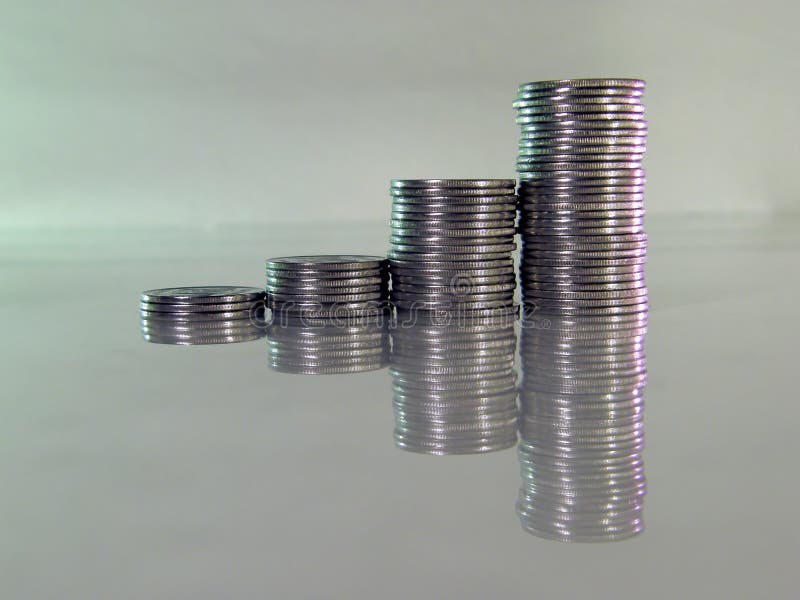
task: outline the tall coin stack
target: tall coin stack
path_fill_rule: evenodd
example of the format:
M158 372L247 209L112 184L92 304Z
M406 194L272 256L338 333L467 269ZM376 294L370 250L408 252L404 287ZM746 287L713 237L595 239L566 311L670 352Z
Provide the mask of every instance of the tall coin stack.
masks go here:
M400 310L434 310L457 311L462 314L475 314L507 312L514 310L513 297L515 286L512 255L514 248L516 208L515 184L514 180L433 179L429 180L392 180L390 190L392 198L391 231L389 258L392 281L391 302Z
M519 190L521 214L520 231L522 237L521 286L526 309L560 314L629 313L644 310L648 304L643 272L647 239L643 229L643 198L645 175L642 165L646 145L647 125L641 100L645 82L633 79L578 79L527 83L520 86L514 105L521 130L517 167L521 181Z
M348 255L317 255L273 258L266 262L266 287L267 303L273 314L273 320L279 321L285 318L321 319L346 319L378 316L388 311L388 266L385 258L374 256Z
M522 481L517 509L523 528L537 536L564 541L598 542L620 540L635 536L643 530L642 508L646 486L642 453L644 444L643 399L646 372L643 342L647 324L647 311L620 315L552 318L539 316L523 319L520 348L523 376L520 391L521 418L519 452Z
M143 292L140 301L141 332L145 340L154 343L178 345L200 345L233 343L253 340L264 336L264 291L257 288L233 286L202 286L155 289Z
M516 344L513 316L497 319L470 319L468 323L439 323L416 316L410 323L398 322L392 332L392 350L390 370L393 380L393 403L395 419L394 439L398 447L409 451L440 455L481 453L513 447L517 440L516 376L513 366Z
M327 322L309 323L296 319L284 319L270 324L267 331L269 366L276 371L299 374L335 374L354 373L381 369L389 363L390 340L387 317L380 316L376 318L365 318L357 322L351 318L348 323Z

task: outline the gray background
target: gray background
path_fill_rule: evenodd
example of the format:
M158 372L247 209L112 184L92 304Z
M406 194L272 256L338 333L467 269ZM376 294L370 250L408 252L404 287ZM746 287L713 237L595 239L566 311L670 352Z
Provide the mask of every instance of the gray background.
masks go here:
M638 76L648 79L646 102L651 123L648 162L648 213L737 212L766 215L797 210L798 112L799 5L793 2L438 2L420 1L386 2L120 1L3 2L0 14L0 135L0 226L9 227L176 224L203 227L223 224L386 219L388 211L387 187L390 177L513 176L517 133L511 104L518 82L537 79L589 76Z

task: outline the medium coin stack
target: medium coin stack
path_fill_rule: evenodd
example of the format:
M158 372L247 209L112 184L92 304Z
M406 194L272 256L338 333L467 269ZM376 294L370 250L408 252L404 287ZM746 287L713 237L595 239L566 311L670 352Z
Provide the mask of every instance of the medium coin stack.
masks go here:
M521 130L517 167L521 181L519 191L521 215L520 232L522 236L521 283L524 303L528 310L575 314L612 314L644 310L648 304L643 272L647 241L643 228L643 197L645 178L642 162L645 152L647 129L642 100L645 82L633 79L577 79L527 83L520 86L514 105Z
M394 440L399 448L410 451L438 455L483 453L512 447L517 441L516 375L513 366L516 347L516 338L513 318L482 320L475 319L463 324L442 324L418 318L409 324L398 323L392 330L392 350L390 372L393 378L393 403L395 419Z
M264 292L258 288L223 286L206 286L202 287L183 287L149 290L142 293L140 303L141 332L145 340L154 343L181 345L219 344L241 342L257 339L264 336Z
M273 258L266 262L266 289L268 306L272 309L274 321L287 317L297 317L323 319L340 318L360 318L383 314L388 310L388 266L385 258L374 256L348 255L316 255Z
M428 180L392 180L390 190L392 198L391 231L389 258L392 281L391 302L401 310L440 310L478 313L512 311L515 285L512 255L514 248L516 208L515 184L513 180L432 179Z
M646 382L646 368L643 346L647 317L645 313L606 317L536 318L522 321L521 356L523 377L520 391L521 419L519 453L522 481L517 509L523 528L537 536L565 541L599 542L625 539L639 534L644 528L642 513L646 485L642 455L644 443L643 410L643 389Z
M364 319L358 324L341 324L334 321L307 322L303 319L289 319L271 324L267 329L269 367L279 372L311 375L355 373L380 369L386 366L389 360L390 339L388 327L388 318L381 316L373 319Z

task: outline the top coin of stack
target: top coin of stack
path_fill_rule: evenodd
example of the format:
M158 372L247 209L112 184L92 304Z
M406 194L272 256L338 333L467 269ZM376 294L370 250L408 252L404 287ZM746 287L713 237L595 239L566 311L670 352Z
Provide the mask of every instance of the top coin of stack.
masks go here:
M183 345L216 344L246 341L264 336L263 320L265 294L259 288L226 286L203 286L156 289L143 292L141 296L140 311L142 334L146 340L155 343Z
M577 79L527 83L520 86L514 105L521 130L517 167L521 181L519 192L521 213L520 230L522 237L521 283L524 302L546 312L592 314L625 314L644 310L647 301L643 272L647 239L643 231L643 196L645 177L641 162L645 153L647 128L642 101L645 83L636 79Z
M281 315L325 318L348 317L361 317L378 314L387 311L388 279L387 261L382 257L354 255L316 255L273 258L266 262L266 288L268 305L278 319Z
M516 207L515 184L514 180L440 179L422 180L392 180L390 190L392 198L391 231L389 259L392 276L392 302L400 309L479 311L486 310L508 310L512 308L515 285L512 256L514 245Z

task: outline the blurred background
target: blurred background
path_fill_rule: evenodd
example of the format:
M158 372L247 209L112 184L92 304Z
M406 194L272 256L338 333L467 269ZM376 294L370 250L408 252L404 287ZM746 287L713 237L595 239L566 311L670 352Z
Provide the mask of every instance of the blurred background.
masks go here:
M689 213L769 217L798 212L798 110L799 4L792 2L688 2L595 1L389 2L318 1L285 3L243 0L42 1L5 2L0 13L0 132L0 227L16 233L100 226L126 227L148 225L212 228L225 225L386 220L389 211L388 180L393 177L513 177L517 135L511 103L519 82L549 78L631 76L647 79L646 105L651 126L648 147L648 215L682 215Z

